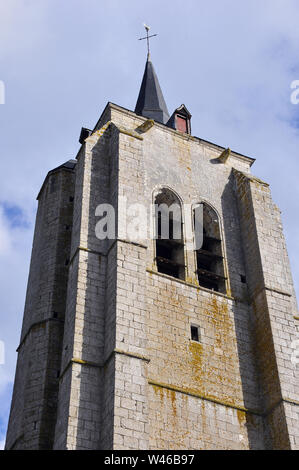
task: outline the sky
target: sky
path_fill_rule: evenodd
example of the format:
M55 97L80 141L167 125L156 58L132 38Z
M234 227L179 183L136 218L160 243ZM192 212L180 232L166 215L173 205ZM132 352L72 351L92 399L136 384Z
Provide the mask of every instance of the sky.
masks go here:
M297 254L299 231L298 211L299 187L297 180L299 169L299 105L291 102L291 83L299 79L299 2L295 0L181 0L152 0L148 2L133 0L0 0L0 93L5 90L5 103L0 105L0 341L5 342L5 363L0 366L0 449L3 448L10 404L16 359L16 349L19 342L37 204L36 197L47 172L76 155L81 127L93 128L108 100L134 111L146 59L146 43L137 39L144 36L143 22L150 25L152 34L158 34L151 42L151 55L170 114L184 102L192 115L192 134L257 159L252 169L253 174L270 183L274 202L280 206L297 295L299 291L299 262Z

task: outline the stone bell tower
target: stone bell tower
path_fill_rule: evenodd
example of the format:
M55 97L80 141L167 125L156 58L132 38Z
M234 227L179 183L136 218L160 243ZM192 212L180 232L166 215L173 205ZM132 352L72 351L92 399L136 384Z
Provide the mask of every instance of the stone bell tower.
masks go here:
M184 105L179 106L170 117L152 62L148 56L135 112L108 102L94 130L83 128L80 137L81 146L76 158L49 172L38 195L38 208L24 316L6 445L9 449L299 449L299 420L298 369L293 358L298 325L297 307L279 210L272 200L269 185L251 174L253 159L191 135L191 115ZM134 241L127 236L124 226L124 199L127 207L138 204L144 208L150 225L156 227L157 237ZM110 205L115 210L116 230L113 239L101 239L95 234L99 218L98 208L101 204ZM170 233L166 239L161 236L159 215L150 211L153 204L177 205L180 214L169 218ZM187 229L195 231L195 215L198 207L202 208L203 241L199 247L187 241ZM173 227L179 221L181 237L172 237Z

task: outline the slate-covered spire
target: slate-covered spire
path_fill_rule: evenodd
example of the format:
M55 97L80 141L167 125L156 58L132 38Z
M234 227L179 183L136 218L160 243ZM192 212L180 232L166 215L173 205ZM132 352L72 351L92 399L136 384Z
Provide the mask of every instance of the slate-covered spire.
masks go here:
M146 65L140 90L138 98L135 109L135 113L154 120L161 123L166 124L169 119L169 114L167 108L161 89L159 82L152 63L150 58L150 54L148 54Z

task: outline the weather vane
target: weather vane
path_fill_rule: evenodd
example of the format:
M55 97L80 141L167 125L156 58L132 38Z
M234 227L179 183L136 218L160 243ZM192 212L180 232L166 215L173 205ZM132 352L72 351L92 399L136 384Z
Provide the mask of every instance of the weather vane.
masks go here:
M147 36L142 38L139 38L139 40L145 40L145 39L147 40L148 56L149 58L150 52L149 39L155 36L157 36L157 34L149 35L149 33L150 27L145 24L144 23L144 28L145 26Z

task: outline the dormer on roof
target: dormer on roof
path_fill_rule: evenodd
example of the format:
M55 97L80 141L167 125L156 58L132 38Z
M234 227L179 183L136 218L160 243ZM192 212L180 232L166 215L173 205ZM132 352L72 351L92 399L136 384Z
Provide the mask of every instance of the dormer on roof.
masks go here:
M181 106L176 109L168 121L166 125L180 132L188 134L191 134L191 118L192 116L184 104L181 105Z

